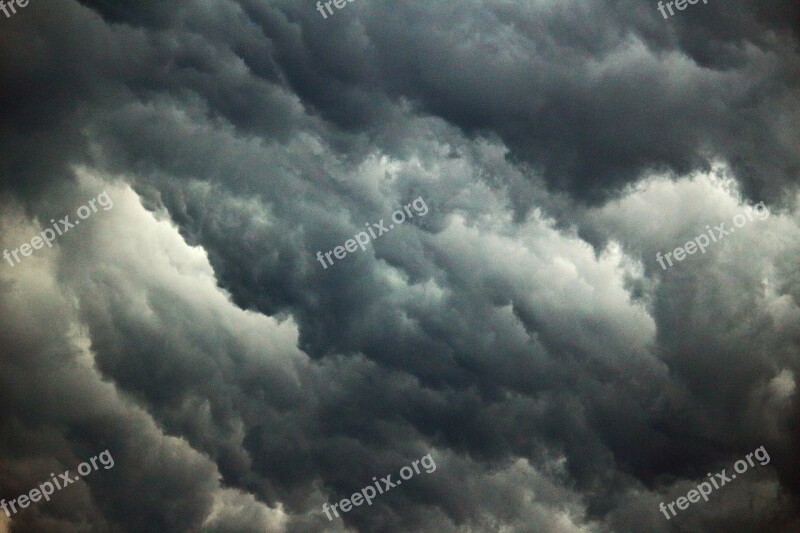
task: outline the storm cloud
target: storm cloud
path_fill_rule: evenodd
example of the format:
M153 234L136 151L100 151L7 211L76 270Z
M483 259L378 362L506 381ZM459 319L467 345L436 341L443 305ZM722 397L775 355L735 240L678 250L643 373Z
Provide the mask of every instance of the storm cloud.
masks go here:
M0 285L0 498L13 499L108 448L117 463L10 517L0 511L0 531L459 532L796 531L800 526L800 416L796 382L800 366L800 197L796 182L800 171L800 7L790 0L697 3L665 21L652 0L405 1L357 0L324 19L311 2L272 0L147 1L57 0L33 3L0 22L0 246L10 252L105 190L115 204L17 262L3 259ZM430 453L438 467L329 522L321 509ZM761 446L772 458L667 520L658 509ZM419 198L430 208L324 270L316 258ZM655 259L762 201L770 213L666 269Z

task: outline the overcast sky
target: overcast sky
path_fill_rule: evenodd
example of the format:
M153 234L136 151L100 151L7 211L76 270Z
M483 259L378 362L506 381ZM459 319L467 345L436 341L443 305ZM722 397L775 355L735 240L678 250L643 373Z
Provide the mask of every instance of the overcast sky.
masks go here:
M0 18L0 248L11 253L103 193L112 201L46 245L0 262L0 498L11 500L108 449L116 466L100 470L10 517L0 511L0 532L310 532L451 533L798 532L800 522L800 187L800 4L795 0L707 0L663 16L654 0L353 0L322 14L312 0L35 0ZM329 522L322 508L429 454L437 466ZM770 458L668 519L658 510L763 445ZM428 211L416 215L323 267L316 252L330 252L415 200ZM684 257L674 251L723 223L735 231Z

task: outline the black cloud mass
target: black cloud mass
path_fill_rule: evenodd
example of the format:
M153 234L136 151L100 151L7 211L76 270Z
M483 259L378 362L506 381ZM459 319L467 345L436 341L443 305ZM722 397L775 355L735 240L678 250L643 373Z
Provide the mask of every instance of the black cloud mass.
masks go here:
M36 0L0 16L0 245L7 254L0 265L0 498L7 503L107 449L116 462L15 513L0 511L0 532L413 532L454 533L796 532L800 530L800 211L800 8L797 0L701 0L665 19L653 0L356 0L318 10L313 0ZM429 453L436 467L330 520L322 510ZM427 209L323 268L317 258L421 197ZM722 469L738 475L703 499L683 506L680 499ZM38 236L67 214L81 223L37 248ZM105 191L114 205L79 218L75 211ZM770 459L733 469L762 445ZM715 237L701 253L688 243L710 232ZM717 239L719 223L733 232Z

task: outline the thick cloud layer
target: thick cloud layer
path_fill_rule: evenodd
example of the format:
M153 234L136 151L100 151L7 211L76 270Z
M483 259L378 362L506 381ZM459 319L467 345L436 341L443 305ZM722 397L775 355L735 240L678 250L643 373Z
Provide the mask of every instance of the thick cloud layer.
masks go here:
M0 511L0 531L476 532L795 531L800 527L798 433L800 198L797 192L800 78L798 6L793 1L698 3L664 21L652 1L417 2L357 0L323 20L312 2L249 0L154 2L56 0L29 5L0 25L0 248L13 250L105 190L114 202L33 255L0 270L0 498L11 499L108 448L116 463L9 518ZM338 501L430 453L437 467L329 522L321 507ZM771 458L668 520L658 510L762 445ZM421 197L426 209L325 269L316 258ZM657 258L762 201L767 208L721 240L663 270Z

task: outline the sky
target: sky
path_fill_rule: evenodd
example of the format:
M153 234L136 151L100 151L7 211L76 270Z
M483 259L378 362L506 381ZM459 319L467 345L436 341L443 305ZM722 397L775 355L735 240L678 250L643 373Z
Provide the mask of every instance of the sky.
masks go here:
M341 0L341 7L306 0L25 0L0 16L0 383L0 504L18 506L0 512L0 532L451 533L800 532L800 402L796 388L800 369L800 4L793 0L707 0L666 5L649 0ZM42 500L31 493L67 470L75 480ZM382 489L370 502L355 503L369 486Z

